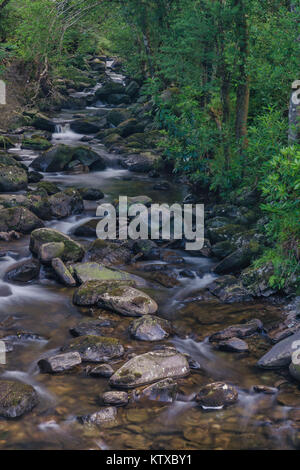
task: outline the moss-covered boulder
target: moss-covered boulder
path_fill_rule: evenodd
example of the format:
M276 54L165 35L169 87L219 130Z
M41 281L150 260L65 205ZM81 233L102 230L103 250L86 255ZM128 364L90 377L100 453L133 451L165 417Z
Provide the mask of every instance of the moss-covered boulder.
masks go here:
M40 253L40 249L43 244L48 243L60 243L60 242L64 243L64 250L60 257L64 261L69 261L73 262L80 261L84 256L85 252L83 248L79 243L74 241L68 236L54 229L46 228L35 230L31 233L30 242L30 250L39 257Z
M221 408L226 407L233 404L237 402L238 398L238 393L235 387L225 383L221 382L215 382L206 385L202 387L196 396L196 401L201 407L205 409L214 408Z
M22 142L21 147L23 149L35 150L40 151L44 151L49 149L53 146L52 145L48 140L38 136L30 138L24 138Z
M17 381L5 380L0 380L0 416L6 418L17 418L32 410L38 403L38 397L36 392L34 388L30 385L22 383Z
M49 181L40 181L36 186L37 190L45 190L48 196L49 195L53 195L61 191L60 189L56 184Z
M245 229L243 226L235 224L228 224L223 226L214 228L215 227L212 227L208 228L207 233L211 243L214 244L224 241L230 241L234 235L242 233Z
M0 162L0 192L9 192L18 191L26 188L28 183L28 178L27 173L24 169L19 166L15 165L7 165Z
M7 232L14 231L19 232L25 234L29 233L36 229L43 227L44 225L43 221L41 220L34 214L27 209L23 207L12 207L14 208L2 209L0 211L0 232Z
M88 262L84 263L79 263L72 266L72 270L75 276L79 283L84 283L88 281L128 281L128 282L137 280L137 277L123 271L118 270L113 268L109 268L102 264L94 262Z
M261 266L256 267L252 266L248 268L243 270L240 276L240 279L245 288L249 290L254 297L268 297L277 291L270 285L270 280L274 273L274 267L272 261Z
M131 259L131 253L129 249L125 246L121 246L120 244L116 243L109 242L105 240L98 239L92 243L86 255L86 259L100 263L101 263L107 266L119 265L123 265L129 263Z
M116 94L123 94L125 90L125 86L119 83L114 82L110 82L108 83L107 83L97 90L95 94L96 98L101 100L105 100L107 99L109 95Z
M60 258L53 258L51 261L51 265L59 281L63 284L69 287L74 287L76 286L76 282L68 268L66 266Z
M103 193L100 189L96 188L80 188L78 189L81 195L84 200L95 201L96 201L100 200L104 198L104 194Z
M118 125L117 129L116 129L119 134L124 138L125 138L133 134L138 133L143 131L143 125L139 123L137 119L133 118L131 118L127 120Z
M130 112L126 109L118 108L114 108L116 109L112 109L107 115L107 121L111 124L116 127L117 126L121 123L129 119L131 115L130 116Z
M111 288L118 288L116 287L130 284L130 281L114 280L109 281L107 280L103 280L101 281L88 281L82 284L75 292L73 298L73 304L80 306L93 306L97 305L98 299L101 294Z
M103 158L97 153L92 150L88 147L84 146L73 147L61 144L50 149L34 160L31 165L36 171L50 172L54 172L66 170L68 169L71 162L77 162L88 167L92 171L102 170L106 168L106 164Z
M79 353L82 361L95 362L105 362L122 357L124 353L124 348L120 342L117 339L108 337L100 336L87 335L85 336L81 336L70 340L68 344L61 349L65 352L75 351Z
M122 166L133 172L140 172L145 173L150 171L156 168L160 163L161 157L149 151L148 152L144 152L137 154L130 155L125 159L121 161Z
M39 249L39 258L42 263L46 264L51 263L52 259L62 256L64 252L65 248L65 244L62 242L50 242L48 243L42 244Z
M242 284L236 277L230 275L226 275L218 278L213 281L213 282L207 286L208 291L225 303L247 302L253 300L253 298L251 294Z
M239 272L243 269L250 265L253 260L261 254L262 250L262 246L257 242L253 240L246 245L236 250L221 261L215 266L214 271L215 273L220 274L234 273Z
M132 337L138 340L147 341L159 341L164 339L168 337L172 332L172 328L170 322L159 317L151 315L147 315L133 321L129 327L129 332Z
M30 116L32 120L31 124L37 129L44 130L49 132L54 133L56 128L56 125L50 118L43 114L38 112L34 113L33 111Z
M49 198L49 202L51 209L52 216L59 219L82 213L84 211L84 207L83 200L80 194L80 192L72 188L68 188L68 189L53 195Z
M188 362L186 357L172 348L166 348L155 351L136 356L128 361L119 369L115 373L110 379L110 385L116 387L128 389L159 381L166 378L175 378L187 376L190 371Z

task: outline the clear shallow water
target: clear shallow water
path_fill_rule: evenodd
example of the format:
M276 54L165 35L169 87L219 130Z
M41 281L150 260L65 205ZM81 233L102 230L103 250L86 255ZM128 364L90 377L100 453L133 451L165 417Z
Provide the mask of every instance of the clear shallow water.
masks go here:
M25 331L41 335L41 341L25 341L14 344L14 351L7 354L7 366L0 365L1 377L16 379L34 385L40 398L40 404L30 413L15 421L0 420L0 448L7 449L248 449L294 448L297 425L290 419L291 409L277 404L275 396L253 394L252 387L257 384L273 385L283 377L277 372L263 372L256 369L255 362L269 346L265 339L258 335L249 338L250 355L238 355L215 351L206 339L208 335L227 326L259 317L267 327L280 318L279 309L263 303L226 305L203 301L186 302L187 298L196 297L215 277L210 271L214 261L177 252L185 261L173 269L178 272L185 267L193 272L194 278L179 277L179 285L170 289L149 281L147 290L159 304L159 315L172 320L179 335L163 343L172 343L181 351L189 354L202 365L200 370L194 370L188 378L178 380L178 400L171 405L152 401L132 402L124 408L119 408L116 422L100 428L91 428L80 425L75 417L99 410L98 396L109 388L107 379L87 377L84 365L81 369L62 375L40 374L37 365L38 359L57 351L70 338L69 329L89 314L88 310L76 308L72 303L73 289L64 288L54 281L45 278L43 270L38 280L25 285L6 283L3 278L7 269L18 260L29 257L28 236L9 244L1 243L1 249L11 251L6 257L0 259L0 332L7 334L12 331ZM45 174L45 179L56 183L61 187L99 187L105 194L105 200L110 201L121 195L150 195L155 202L171 202L182 201L186 190L171 182L170 192L153 191L154 180L142 175L136 175L118 167L118 156L108 154L109 168L105 171L86 174ZM225 380L238 387L239 399L237 404L225 410L204 411L190 400L203 384L217 380ZM126 332L131 319L105 313L116 325L108 334L120 339L126 345L130 345L137 354L151 350L155 345L131 340ZM53 135L53 142L77 145L80 136L70 131L68 122L74 112L57 115L58 132ZM85 214L58 221L52 221L46 224L70 235L75 227L95 216L96 205L90 204ZM38 154L17 148L12 151L29 162ZM100 144L90 144L95 150L106 152ZM115 369L122 365L120 360L112 365ZM298 393L295 385L290 385L294 393ZM127 269L135 273L135 266ZM136 270L136 274L143 276L143 272Z

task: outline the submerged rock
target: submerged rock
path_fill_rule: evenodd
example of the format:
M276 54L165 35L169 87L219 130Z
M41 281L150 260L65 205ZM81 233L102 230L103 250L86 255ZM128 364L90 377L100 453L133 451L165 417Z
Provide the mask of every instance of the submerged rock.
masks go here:
M116 419L117 415L117 408L115 407L105 407L96 412L92 414L80 417L78 417L78 419L82 424L101 425L107 422L113 421Z
M38 398L37 394L35 390L32 386L16 381L4 380L0 380L0 416L6 418L16 418L32 410L38 403Z
M242 324L233 325L223 330L213 334L209 338L210 341L223 341L231 339L235 337L239 338L243 338L251 335L257 332L262 330L263 326L262 322L257 319L253 319L246 323Z
M42 359L38 363L38 365L41 371L41 372L52 373L57 373L67 371L82 363L81 358L79 352L68 352L70 353L61 354Z
M27 234L32 232L33 230L38 229L44 226L43 220L41 220L34 214L27 209L23 207L14 207L6 209L0 209L0 232L8 232L12 231L19 232L23 234Z
M222 341L217 344L217 348L222 351L231 352L248 352L249 350L248 344L244 341L238 338L233 337L233 338Z
M213 382L215 383L208 384L201 388L195 398L197 403L204 408L221 408L226 407L235 403L238 399L238 393L236 389L232 386L222 382Z
M137 319L132 322L129 327L129 332L131 336L138 340L149 341L158 341L167 338L172 331L171 325L168 321L158 317L151 315L147 315Z
M130 250L125 246L121 246L120 244L114 243L99 239L97 239L90 247L86 255L86 259L104 264L105 265L109 266L126 264L130 262L132 256Z
M190 370L186 357L172 348L167 348L155 351L136 356L131 359L122 366L110 379L110 385L115 387L128 388L128 389L155 382L166 378L179 377L183 377L189 374Z
M79 192L79 191L70 188L66 190L55 194L50 197L49 200L52 216L58 219L68 217L75 214L79 214L84 211L84 207L83 200Z
M85 253L83 247L79 243L74 241L68 236L62 233L57 230L48 228L44 228L35 230L31 233L30 242L30 250L35 254L39 256L40 254L40 249L43 244L50 243L64 243L64 250L60 257L63 261L69 261L73 262L80 261L83 257Z
M298 350L292 347L296 341L300 341L300 330L298 332L274 345L257 363L258 366L265 369L269 369L278 368L290 365L292 353Z
M170 378L165 379L150 385L142 390L135 391L135 399L141 399L146 398L150 400L162 402L173 402L176 400L178 387L176 382Z
M101 397L102 400L105 405L109 405L122 406L128 404L129 400L128 393L123 391L111 391L109 392L105 392Z
M207 288L212 294L219 298L222 302L226 303L247 302L254 300L250 293L234 276L226 275L214 280Z
M110 378L114 373L114 369L108 364L102 364L93 368L89 371L89 375L90 375L93 377L101 377Z
M76 351L80 354L82 361L95 362L106 362L112 359L118 358L122 357L124 353L124 349L121 343L116 339L102 336L86 335L73 339L65 346L61 349L68 352L72 351Z
M4 277L10 281L19 282L28 282L35 279L39 276L40 268L40 264L37 260L31 259L27 259L29 260L22 261L10 267L6 273Z
M71 334L75 337L83 336L86 335L103 336L103 327L112 326L111 322L107 320L98 320L94 321L83 321L79 323L73 327L69 330Z

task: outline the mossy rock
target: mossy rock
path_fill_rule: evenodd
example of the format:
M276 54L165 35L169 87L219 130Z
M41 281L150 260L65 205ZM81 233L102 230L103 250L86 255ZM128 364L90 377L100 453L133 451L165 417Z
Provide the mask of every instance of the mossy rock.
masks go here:
M52 145L49 141L40 137L35 137L37 138L27 138L23 139L21 146L22 149L27 149L31 150L44 151L49 149L53 146Z
M12 207L14 208L0 209L0 232L5 232L14 231L26 234L30 233L34 230L40 228L44 226L44 224L37 216L27 209L23 207Z
M133 321L129 327L129 332L132 337L138 340L147 341L159 341L164 339L168 337L172 332L172 328L170 322L166 320L156 316L151 315L147 315Z
M26 188L28 183L28 179L27 172L22 168L16 165L7 165L0 163L0 192L12 192L21 190Z
M58 193L56 193L49 198L49 202L51 209L52 216L58 219L64 218L73 215L82 213L84 211L84 207L83 200L80 194L80 192L72 188L68 188L68 189Z
M49 181L42 181L37 183L36 187L38 190L43 189L46 191L47 195L53 195L61 191L59 187L56 184Z
M133 388L162 380L162 379L184 377L188 375L190 371L188 362L186 357L172 348L167 348L155 351L136 356L128 361L119 369L115 373L111 378L109 382L111 386L115 387L128 389Z
M84 256L85 252L83 248L79 243L74 241L68 236L54 229L46 228L35 230L31 233L30 242L30 249L34 254L39 255L40 249L41 246L46 243L57 242L63 242L65 246L64 252L61 256L63 261L69 261L73 262L80 261Z
M105 240L97 239L89 248L87 252L86 258L91 261L99 262L107 266L119 265L123 265L129 263L131 259L131 254L130 250L126 247L116 243L109 242Z
M118 270L114 268L109 268L103 264L95 262L85 262L72 265L72 270L77 279L79 283L84 283L88 281L133 281L138 280L137 276L132 275L124 271Z
M107 121L115 126L117 126L131 117L131 114L127 109L118 108L111 110L107 115Z
M17 418L30 411L38 404L38 397L36 392L32 386L30 385L15 381L7 380L0 380L0 416L6 418Z
M124 353L124 348L120 342L116 338L112 338L103 336L85 335L86 336L81 336L74 339L70 340L68 344L62 348L62 351L70 352L75 351L79 353L82 361L95 362L105 362L122 357Z

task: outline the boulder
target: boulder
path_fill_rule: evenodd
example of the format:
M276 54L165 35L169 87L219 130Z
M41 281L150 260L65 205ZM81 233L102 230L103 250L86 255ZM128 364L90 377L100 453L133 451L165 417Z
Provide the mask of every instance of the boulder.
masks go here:
M151 315L147 315L137 319L132 322L129 327L129 332L132 337L138 340L147 341L158 341L162 340L166 338L171 334L172 330L171 324L167 320Z
M112 109L107 115L107 121L111 124L116 127L117 126L121 123L129 119L130 117L130 112L126 109L119 109L115 108L117 109Z
M80 417L78 417L78 420L83 424L98 425L102 425L108 422L114 421L116 419L117 415L117 408L115 407L106 407L92 414Z
M104 289L102 293L98 292L98 299L97 304L99 307L114 311L125 316L141 316L149 314L154 314L158 308L156 302L143 292L127 285L128 286L118 286Z
M84 263L79 263L71 266L74 274L74 275L80 284L84 283L88 281L126 281L130 282L135 280L135 277L132 275L123 271L118 270L114 268L107 268L104 264L100 264L95 262L88 262ZM92 284L89 284L89 289L93 288ZM97 288L97 286L95 283L94 287ZM101 289L101 286L98 287Z
M173 402L176 400L178 387L176 382L172 378L168 378L155 383L148 386L142 390L135 391L135 399L141 399L145 398L149 400L163 402Z
M243 302L247 302L253 300L253 298L248 290L233 276L225 275L214 280L207 288L212 294L219 298L222 302L227 303Z
M50 196L55 194L61 192L60 188L54 183L53 183L49 181L40 181L36 186L37 190L43 190Z
M36 183L40 182L43 178L43 175L40 173L36 171L31 171L29 172L28 173L28 183Z
M49 203L51 208L52 216L59 219L82 213L84 211L84 207L83 200L81 196L79 191L69 188L53 195L49 199Z
M96 229L99 222L99 219L92 219L86 222L85 222L81 225L77 226L74 230L74 235L80 237L94 238L97 236Z
M208 384L201 388L199 392L195 397L196 401L202 408L206 409L210 408L214 409L215 408L219 409L234 404L238 399L238 393L236 389L232 386L222 382L213 382L215 383Z
M61 349L65 352L73 352L75 351L79 353L82 361L93 362L105 362L122 357L124 353L124 348L120 342L117 339L103 336L85 335L87 336L81 336L74 339L70 340L68 344Z
M190 371L187 358L172 348L166 348L164 349L155 351L136 356L131 359L127 362L119 369L115 373L110 379L110 385L116 387L124 388L128 389L133 388L150 383L156 382L166 378L183 377L188 375Z
M276 290L270 286L270 279L274 274L274 267L272 261L260 267L250 267L242 271L240 278L241 282L254 297L268 297L276 292Z
M212 245L223 241L230 241L234 235L241 234L244 230L245 232L245 227L235 224L228 224L223 226L214 228L212 227L207 230L208 236Z
M39 369L40 367L41 372L50 373L57 373L67 371L82 363L81 358L79 352L68 352L70 353L61 354L42 359L38 363Z
M29 138L24 138L21 145L21 148L24 149L32 150L43 151L47 150L52 147L52 145L48 140L43 138L39 136L35 137Z
M129 263L131 259L131 251L125 246L121 246L120 244L109 242L105 240L98 239L94 242L93 242L86 254L86 259L90 261L97 262L106 265L106 266L121 265Z
M52 133L54 133L56 128L56 124L49 118L41 113L35 113L37 114L33 115L32 125L37 129L48 131Z
M69 270L60 258L53 258L51 261L51 265L57 277L61 283L69 287L74 287L76 286L76 282Z
M233 325L223 330L213 334L208 339L213 342L216 341L222 341L229 340L235 338L244 338L260 331L263 329L263 325L261 321L257 319L253 319L246 323L242 324Z
M28 282L35 279L39 276L40 269L40 265L38 261L33 259L28 259L17 263L10 267L8 271L6 272L5 277L7 280L17 282Z
M106 326L111 326L111 322L107 320L99 320L93 321L95 320L91 321L83 321L79 323L73 327L69 330L72 336L76 337L89 335L98 336L104 336L103 333L103 328L108 327Z
M248 352L249 350L248 344L244 341L238 338L234 337L233 338L222 341L220 341L217 345L217 349L228 352L239 352L237 353L244 352Z
M102 87L97 90L95 94L96 98L101 100L103 99L107 99L109 95L116 94L124 94L125 88L122 84L114 82L105 83Z
M102 400L105 405L123 406L129 403L129 397L127 392L121 391L108 391L110 392L105 392L101 397Z
M95 134L103 127L97 120L81 119L77 119L73 121L72 121L70 125L71 130L79 134Z
M114 371L112 367L108 364L101 364L93 368L89 371L89 375L93 377L99 377L110 378L114 373Z
M133 134L140 132L142 132L144 128L142 124L139 123L136 119L132 118L129 119L119 124L116 130L121 136L121 137L125 138Z
M0 192L12 192L22 190L27 188L28 180L27 173L24 169L17 166L7 165L0 163Z
M120 162L122 166L129 170L128 171L145 173L150 171L154 169L159 164L160 160L159 156L151 152L141 152L143 153L130 155L125 159Z
M12 207L14 208L0 209L0 232L8 232L12 231L19 232L25 234L31 233L33 230L38 229L44 226L44 223L34 214L27 209L23 207Z
M0 416L6 418L17 418L30 411L38 404L38 397L36 392L34 388L30 385L15 381L7 380L0 380Z
M79 188L78 190L84 200L95 201L97 201L104 198L104 194L103 193L100 189L96 188Z
M160 250L157 245L153 240L147 240L139 239L134 242L132 247L133 253L137 255L138 254L140 259L149 260L159 260L160 258Z
M51 243L46 243L40 246L39 251L39 258L42 263L46 264L51 263L54 258L57 258L63 255L65 248L65 246L63 242L49 242Z
M67 170L71 162L77 162L88 167L92 171L102 170L106 168L106 163L102 157L88 147L84 146L73 147L61 144L56 146L45 152L34 160L31 165L36 171L51 172L57 172Z
M267 369L273 369L288 366L291 362L292 353L297 351L297 347L293 348L296 341L300 341L300 330L294 334L274 345L257 363L260 368Z
M60 243L60 242L64 243L64 251L60 257L64 261L69 261L73 262L80 261L83 257L85 252L82 246L78 243L73 240L68 236L54 229L46 228L35 230L31 233L30 242L30 249L34 254L39 255L41 246L46 243Z

